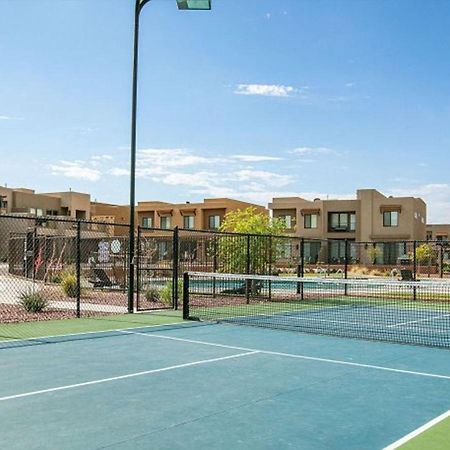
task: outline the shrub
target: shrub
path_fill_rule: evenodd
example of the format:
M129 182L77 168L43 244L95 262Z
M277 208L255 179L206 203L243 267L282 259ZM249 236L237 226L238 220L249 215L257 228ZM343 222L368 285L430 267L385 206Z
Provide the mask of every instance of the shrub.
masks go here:
M28 312L33 313L37 313L43 311L48 305L48 300L43 297L39 292L34 292L31 290L27 291L20 294L20 305Z
M155 288L148 288L145 292L144 294L147 301L152 302L158 302L160 299L160 292Z
M160 292L160 297L162 302L167 305L171 305L172 303L172 295L173 291L172 286L172 281L168 281L165 286L164 286ZM178 291L179 297L180 297L183 291L183 284L182 280L178 280Z
M68 297L73 298L77 297L78 290L77 287L77 278L75 274L67 271L61 274L61 279L60 284L64 292Z

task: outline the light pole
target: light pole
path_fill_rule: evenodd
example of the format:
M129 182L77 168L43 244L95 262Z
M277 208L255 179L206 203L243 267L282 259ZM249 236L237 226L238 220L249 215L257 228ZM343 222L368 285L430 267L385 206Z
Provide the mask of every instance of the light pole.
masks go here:
M130 216L129 221L130 225L129 236L129 263L128 306L128 312L132 314L134 305L134 294L135 234L135 186L136 164L136 128L137 106L137 86L139 42L139 24L140 14L144 6L152 0L136 0L135 9L134 34L133 66L132 83L132 96L131 139L130 174ZM211 0L176 0L178 9L183 10L211 10Z

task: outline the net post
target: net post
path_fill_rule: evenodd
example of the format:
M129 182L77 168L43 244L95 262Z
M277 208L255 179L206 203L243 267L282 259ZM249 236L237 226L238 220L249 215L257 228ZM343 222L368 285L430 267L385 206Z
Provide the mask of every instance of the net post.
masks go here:
M76 234L76 317L80 319L81 313L81 223L78 219L77 223Z
M140 270L141 248L141 227L138 223L137 230L136 255L136 261L137 259L136 268L136 306L137 310L139 310L140 300Z
M346 280L348 279L348 275L349 255L349 250L348 252L349 243L348 239L345 239L345 244L344 242L345 247L344 266L344 279ZM344 288L344 295L348 296L348 287L347 283L345 283Z
M178 310L178 278L179 256L179 229L177 225L173 231L173 260L172 265L173 263L172 271L173 269L173 277L172 284L173 282L172 297L172 301L174 310Z
M189 317L189 274L190 273L186 272L183 275L183 319L188 321Z
M301 238L300 247L300 263L297 268L297 276L301 278L305 277L304 276L304 264L305 260L304 255L304 238ZM304 297L304 287L303 282L301 282L297 284L297 294L300 294L303 301Z

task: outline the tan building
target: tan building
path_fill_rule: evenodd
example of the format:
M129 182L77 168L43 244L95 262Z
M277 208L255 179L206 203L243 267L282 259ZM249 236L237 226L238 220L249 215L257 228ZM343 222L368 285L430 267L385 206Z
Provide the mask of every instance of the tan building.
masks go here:
M246 202L225 198L218 198L216 199L206 199L202 202L194 203L189 202L177 204L155 201L151 201L139 202L136 209L138 218L138 224L144 227L166 229L171 229L178 226L179 228L190 229L218 230L226 214L231 211L252 207L256 208L257 212L268 214L267 209L261 206Z
M38 193L31 189L19 188L12 188L0 187L0 214L13 214L43 216L63 216L78 219L90 219L90 195L76 192Z
M428 224L426 228L426 240L445 241L449 241L450 235L450 224Z
M383 259L390 263L406 255L408 251L405 243L393 242L399 241L426 240L426 205L422 199L411 197L387 197L374 189L362 189L357 191L356 198L352 200L318 199L311 201L299 197L281 198L274 198L269 207L274 217L282 218L286 223L290 232L306 239L334 239L328 250L330 259L340 263L345 255L345 240L370 243L375 242L383 242ZM309 254L312 259L316 259L321 247L319 243L310 242L305 245L305 254Z

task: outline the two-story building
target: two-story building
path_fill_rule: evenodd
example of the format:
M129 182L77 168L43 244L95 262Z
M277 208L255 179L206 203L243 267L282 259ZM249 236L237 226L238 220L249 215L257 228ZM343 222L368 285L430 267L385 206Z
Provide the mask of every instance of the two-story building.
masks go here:
M379 258L386 264L394 264L397 259L407 255L408 251L407 241L422 240L426 239L426 204L422 199L411 197L387 197L374 189L362 189L357 191L355 199L315 199L311 201L300 197L274 198L269 207L273 216L284 220L290 233L305 238L305 256L312 262L317 261L320 252L324 246L319 240L332 240L327 244L328 260L341 263L345 256L345 241L352 242L356 241L368 244L379 242L380 253ZM354 246L350 246L352 259L362 259L362 255L356 254L359 250Z
M0 187L0 214L27 215L38 216L62 216L75 219L90 219L90 195L73 191L49 193L36 193L33 189Z
M223 221L225 215L229 212L250 207L254 207L257 213L269 214L263 206L237 200L225 198L216 198L214 199L206 199L202 202L191 203L189 202L176 204L157 201L149 201L139 202L136 209L138 217L138 222L141 226L149 228L171 229L177 227L184 229L218 230Z

